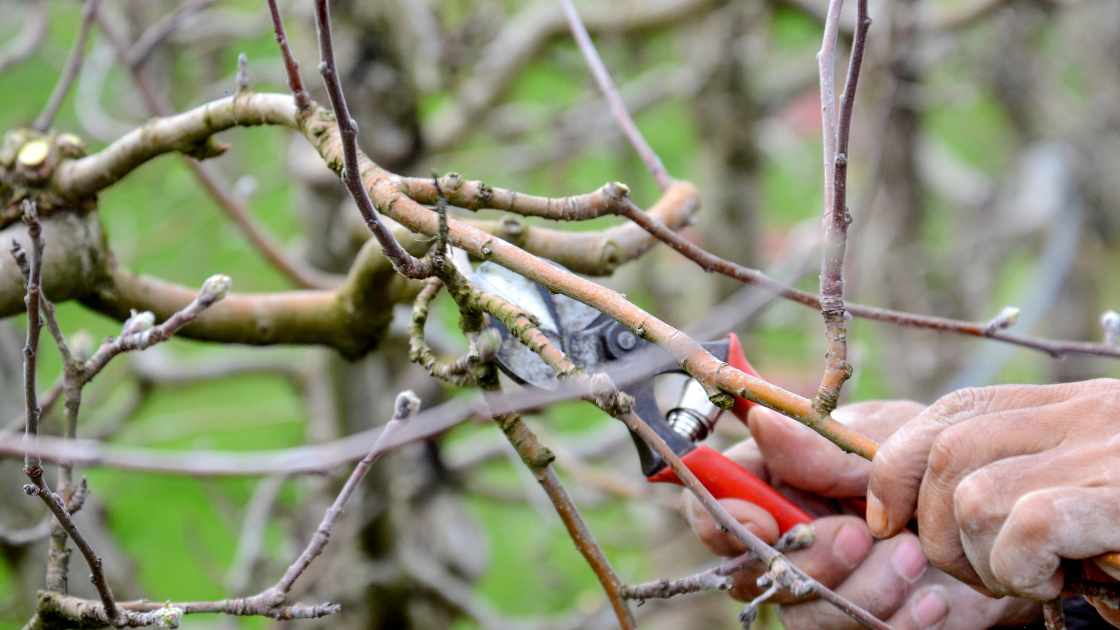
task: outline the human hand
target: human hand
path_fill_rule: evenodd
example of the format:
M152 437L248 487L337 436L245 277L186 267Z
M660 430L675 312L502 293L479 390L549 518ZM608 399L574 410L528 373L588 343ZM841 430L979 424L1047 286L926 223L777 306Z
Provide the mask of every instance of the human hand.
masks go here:
M876 544L863 520L854 516L832 515L814 521L815 544L806 549L786 554L790 559L818 581L898 628L976 628L1014 620L1025 621L1037 611L1037 605L1013 599L997 600L985 597L941 572L927 569L917 537L907 532ZM871 464L856 455L844 454L814 432L769 410L757 406L748 418L753 438L729 450L727 455L802 504L812 514L833 514L837 508L832 499L864 497ZM893 401L855 404L837 410L834 416L875 439L883 439L925 408L913 402ZM793 601L782 595L782 618L787 628L855 628L855 622L824 601ZM696 500L686 492L686 514L693 529L708 548L718 555L735 556L745 551L736 539L724 533ZM722 503L732 515L771 545L778 538L778 528L770 514L748 502L725 499ZM760 593L755 583L759 572L747 570L736 575L731 595L746 601Z
M1059 596L1065 579L1061 559L1088 559L1120 548L1120 425L1120 381L1103 379L1084 382L1042 386L1013 385L960 390L943 397L885 440L874 459L870 477L867 519L872 532L879 537L895 536L916 515L923 549L931 564L985 592L1046 600ZM1093 602L1104 617L1120 626L1120 611ZM1100 568L1119 580L1119 572L1104 565Z

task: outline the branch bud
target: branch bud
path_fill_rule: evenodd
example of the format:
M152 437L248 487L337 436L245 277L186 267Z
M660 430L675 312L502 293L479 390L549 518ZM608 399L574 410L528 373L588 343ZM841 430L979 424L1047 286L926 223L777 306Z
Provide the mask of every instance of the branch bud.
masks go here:
M217 273L206 280L202 286L198 299L199 301L208 306L226 297L232 285L231 277Z
M150 329L155 325L156 317L151 311L146 311L138 312L133 310L130 317L127 319L122 328L122 335L126 336L140 333Z
M421 404L420 398L411 390L406 390L398 394L395 403L394 420L401 421L409 419L419 411Z
M1112 346L1116 346L1120 345L1120 313L1113 310L1109 310L1101 314L1100 322L1104 335L1104 340L1107 345Z
M158 627L165 628L179 628L184 614L184 609L167 604L154 612L155 623Z
M1010 327L1016 323L1021 312L1019 308L1014 306L1005 306L998 314L985 325L984 334L989 335L993 333Z
M249 90L248 60L246 53L240 51L237 61L237 70L236 79L238 92L241 93Z

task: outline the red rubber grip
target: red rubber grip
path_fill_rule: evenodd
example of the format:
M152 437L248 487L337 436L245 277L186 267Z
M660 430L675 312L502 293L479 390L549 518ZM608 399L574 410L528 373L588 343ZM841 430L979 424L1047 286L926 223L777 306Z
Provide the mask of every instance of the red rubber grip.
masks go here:
M753 376L759 376L758 372L754 369L746 358L741 344L738 337L735 333L729 333L728 340L729 341L727 363L733 367ZM747 417L750 410L756 403L744 398L736 397L731 411L745 424L747 423Z
M682 457L683 463L696 475L704 486L718 499L733 498L745 500L760 506L773 516L778 525L780 533L784 533L796 525L809 523L813 518L754 474L708 446L700 445ZM667 467L647 479L651 482L682 484L671 468Z

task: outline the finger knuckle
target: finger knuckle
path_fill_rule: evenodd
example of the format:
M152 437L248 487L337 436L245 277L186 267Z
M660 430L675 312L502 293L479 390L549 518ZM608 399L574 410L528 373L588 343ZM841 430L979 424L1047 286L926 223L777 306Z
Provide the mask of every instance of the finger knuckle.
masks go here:
M1053 502L1050 494L1034 492L1023 495L1017 499L1005 524L1006 534L1011 541L1036 548L1049 546L1061 526L1062 519Z
M997 500L1000 489L999 480L993 478L987 469L980 469L970 474L961 481L953 493L954 511L958 523L962 531L967 534L973 534L998 528L1006 517L1002 502Z
M936 482L941 482L948 478L953 477L962 466L965 460L965 445L969 443L966 436L970 429L965 425L955 425L944 430L936 437L931 445L928 456L927 468L930 478Z
M953 416L966 411L973 413L980 413L986 408L992 394L992 388L970 387L953 391L934 402L926 412L930 416L945 422L949 421Z

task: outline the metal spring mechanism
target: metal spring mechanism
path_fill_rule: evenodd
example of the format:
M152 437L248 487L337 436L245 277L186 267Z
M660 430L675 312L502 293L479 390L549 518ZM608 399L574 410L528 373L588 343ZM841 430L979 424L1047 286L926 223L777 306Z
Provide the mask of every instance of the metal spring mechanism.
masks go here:
M677 433L693 442L698 442L706 438L714 427L723 410L710 401L707 393L704 388L697 380L689 378L683 387L676 406L668 412L666 419L671 428Z

